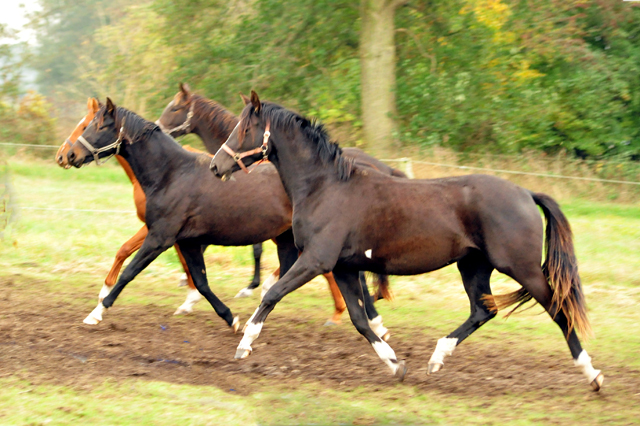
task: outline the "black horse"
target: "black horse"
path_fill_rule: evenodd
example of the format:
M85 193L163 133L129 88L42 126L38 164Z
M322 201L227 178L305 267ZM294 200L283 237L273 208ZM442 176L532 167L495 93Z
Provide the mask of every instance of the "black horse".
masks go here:
M403 379L406 370L403 361L398 361L392 348L371 331L362 306L362 292L357 279L359 270L398 275L421 274L456 262L471 304L471 315L460 327L439 341L429 363L429 374L442 369L445 356L451 355L455 347L483 324L495 316L498 309L533 299L542 305L563 331L576 364L596 391L602 385L603 375L592 367L590 358L581 346L576 332L589 333L590 327L573 247L570 225L556 203L550 196L531 192L502 179L485 175L425 180L405 180L365 171L344 157L338 145L330 142L322 126L278 105L261 101L253 91L250 103L243 111L240 122L226 143L228 149L219 151L211 162L211 170L218 176L223 176L239 167L235 160L251 164L264 153L276 167L293 205L293 229L296 246L304 252L292 267L269 291L248 323L235 357L248 356L268 314L281 299L322 272L332 271L344 297L354 325L396 375ZM494 269L506 274L522 285L520 290L501 296L491 296L490 277ZM546 259L541 268L544 231L537 205L541 208L546 218ZM235 153L258 152L240 159L242 155L230 156Z
M146 194L146 221L149 232L138 252L123 272L111 291L89 316L100 322L104 311L111 306L123 288L167 248L177 243L181 250L198 291L207 299L220 317L236 330L238 326L228 307L215 296L208 286L201 247L213 244L229 246L247 245L272 239L277 243L281 277L292 266L298 256L291 231L292 205L272 164L259 165L251 174L238 173L233 183L225 184L211 174L208 168L211 156L185 151L174 139L160 131L158 126L123 108L117 108L108 98L106 105L100 108L95 117L67 153L69 164L79 167L96 159L108 157L117 153L127 161ZM388 336L388 330L383 327L381 318L376 311L371 297L366 297L367 313L377 333L382 337ZM363 287L368 296L367 283L361 282ZM381 281L380 286L386 286L387 282Z

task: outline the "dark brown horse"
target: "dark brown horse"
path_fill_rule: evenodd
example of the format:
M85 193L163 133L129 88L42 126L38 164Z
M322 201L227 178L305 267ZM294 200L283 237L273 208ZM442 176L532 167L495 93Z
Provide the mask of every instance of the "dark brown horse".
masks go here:
M214 153L218 151L238 123L238 118L219 103L200 95L193 93L187 84L181 83L178 91L155 123L166 133L175 138L191 133L198 135L209 152ZM366 166L390 175L401 177L407 177L398 170L394 169L356 148L345 148L345 155ZM334 300L335 310L332 318L327 321L327 325L340 323L342 314L346 309L346 305L336 283L331 275L324 275L328 282ZM249 286L239 291L236 297L250 296L255 288L259 287L259 269L261 249L261 245L254 245L254 255L256 263L255 278ZM381 290L385 288L387 276L378 276L378 288ZM246 106L250 99L241 94ZM266 282L270 283L276 282L270 276ZM378 293L377 298L390 295ZM363 274L360 279L365 279Z
M211 158L207 155L188 152L152 123L123 108L117 108L108 98L105 104L67 153L69 164L79 167L98 158L107 158L118 153L129 164L146 197L146 221L148 233L141 247L109 293L89 316L101 322L104 311L111 306L123 288L161 253L172 245L177 244L183 255L196 288L210 303L218 314L235 330L237 323L228 307L214 295L208 285L202 251L204 245L249 245L273 238L277 245L281 274L287 272L298 256L298 250L293 243L291 228L291 203L272 164L258 166L252 174L240 173L231 184L225 184L211 174L208 168ZM365 301L371 322L380 336L386 338L388 333L369 296Z
M604 376L592 367L590 358L581 346L576 331L589 334L590 328L574 252L570 227L558 204L547 195L531 192L502 179L485 175L426 180L406 180L364 170L345 158L337 144L330 142L322 126L280 106L270 103L262 103L253 91L250 103L243 111L240 122L226 143L228 149L219 151L210 165L215 175L223 176L239 167L229 153L256 153L239 160L248 165L260 158L263 152L276 167L293 205L293 229L296 246L304 251L291 269L269 290L248 323L235 357L246 357L251 351L251 344L258 336L266 317L281 299L320 273L332 271L344 297L354 326L371 344L382 360L402 379L406 369L389 345L373 333L368 323L357 276L360 270L397 275L421 274L456 262L471 304L471 315L460 327L439 341L429 363L429 374L442 369L445 356L451 355L456 345L496 315L497 309L533 299L544 307L563 332L575 362L594 389L599 390ZM491 296L490 277L494 269L511 277L523 286L512 294ZM541 267L544 231L537 205L541 208L546 218L546 259Z
M187 84L180 83L178 92L165 108L161 116L156 122L162 131L175 138L191 133L198 135L202 140L207 151L214 155L226 140L237 123L238 119L235 115L217 103L198 95L194 95ZM235 297L243 297L250 296L255 288L260 285L260 266L263 249L261 243L253 245L253 250L255 265L253 278L250 284L239 292Z

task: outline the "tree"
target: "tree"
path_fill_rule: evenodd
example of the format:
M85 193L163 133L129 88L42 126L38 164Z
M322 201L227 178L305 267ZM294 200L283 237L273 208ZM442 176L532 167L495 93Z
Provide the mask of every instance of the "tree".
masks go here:
M371 151L380 155L388 153L393 144L393 136L395 127L394 118L396 114L395 97L395 73L396 55L394 18L396 9L407 0L361 0L361 7L360 62L361 70L361 106L364 138Z

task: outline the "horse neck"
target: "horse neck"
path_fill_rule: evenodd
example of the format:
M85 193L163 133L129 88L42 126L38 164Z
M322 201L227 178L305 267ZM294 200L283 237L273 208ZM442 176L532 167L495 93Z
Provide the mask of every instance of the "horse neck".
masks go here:
M278 172L286 192L294 205L298 204L308 198L311 194L320 190L325 183L338 180L337 175L331 167L324 164L317 155L315 146L307 140L297 129L294 136L279 132L272 132L272 142L277 153L277 158L270 158Z
M116 159L124 170L127 176L130 180L132 184L135 184L137 180L130 165L128 163L122 156L118 155L115 155Z
M131 144L123 144L120 153L123 159L128 165L133 174L135 179L139 182L145 194L151 194L155 189L164 187L172 174L184 164L193 155L184 150L170 137L159 131L155 131L145 139Z
M212 118L202 114L202 109L196 107L192 120L193 123L191 132L199 136L202 140L208 152L214 155L226 141L238 122L238 118L231 113L223 109L217 112L217 116ZM198 99L193 102L207 102L203 99ZM199 110L200 114L195 112Z

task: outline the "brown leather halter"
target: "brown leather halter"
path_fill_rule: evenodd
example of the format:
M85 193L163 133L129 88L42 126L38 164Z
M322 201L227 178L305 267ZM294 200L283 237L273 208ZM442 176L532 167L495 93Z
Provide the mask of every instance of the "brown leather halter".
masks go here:
M244 164L242 160L244 158L255 154L262 153L263 157L259 162L255 163L255 165L268 161L267 158L268 143L270 135L270 124L269 121L266 125L265 131L263 137L263 141L262 145L249 151L241 153L237 153L226 144L226 141L221 147L221 149L228 153L246 174L251 173Z

